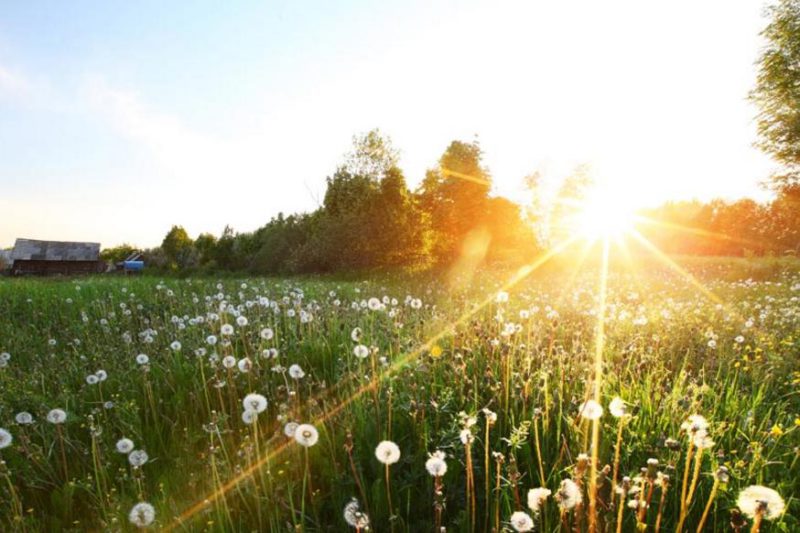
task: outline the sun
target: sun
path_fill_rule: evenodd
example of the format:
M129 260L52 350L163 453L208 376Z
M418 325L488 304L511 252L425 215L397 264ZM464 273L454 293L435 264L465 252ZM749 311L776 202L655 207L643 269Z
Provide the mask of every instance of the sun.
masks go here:
M573 229L577 235L586 240L593 241L604 239L612 239L617 240L633 229L635 218L634 214L635 208L624 195L612 194L606 191L593 191L582 201L578 203L574 219Z

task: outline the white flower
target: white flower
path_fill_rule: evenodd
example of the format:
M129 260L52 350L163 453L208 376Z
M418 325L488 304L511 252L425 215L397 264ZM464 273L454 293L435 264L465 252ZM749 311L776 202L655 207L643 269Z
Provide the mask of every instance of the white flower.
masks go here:
M351 338L354 342L358 342L360 341L362 336L362 332L361 328L357 327L352 330L351 334Z
M206 343L213 346L214 345L216 345L218 341L217 337L214 335L208 335L206 339Z
M487 422L490 426L495 424L498 418L497 413L492 411L487 408L485 408L482 410L486 418Z
M434 477L439 477L444 476L447 470L447 465L445 461L445 453L441 451L436 451L429 455L429 459L425 462L425 467L429 474Z
M360 510L360 506L357 500L354 497L345 507L343 513L344 518L349 526L362 530L368 527L370 523L368 516Z
M521 511L517 511L512 514L510 519L510 523L513 529L518 532L528 532L534 529L534 524L532 518L526 513Z
M365 345L359 344L354 347L353 352L356 357L360 359L362 359L366 358L369 354L369 350Z
M681 425L681 429L688 432L691 437L698 433L705 433L709 425L708 421L704 417L700 415L695 414L689 416L687 420Z
M619 397L614 397L609 404L609 411L614 418L619 418L623 417L627 415L627 407L624 401Z
M297 364L294 364L289 367L288 372L290 376L294 379L302 379L305 375L305 373L301 367Z
M136 360L137 364L141 365L145 365L149 363L149 356L143 353L141 353L136 356Z
M267 409L268 403L267 399L263 395L256 393L250 393L245 396L242 403L245 410L252 410L260 413Z
M528 506L532 512L539 513L542 505L551 494L550 490L544 487L529 489L527 500Z
M377 446L375 450L375 457L382 463L388 465L394 464L400 459L401 453L397 444L391 441L382 441Z
M230 324L223 324L221 327L221 334L225 336L229 336L233 334L234 333L234 329L232 325Z
M509 295L507 292L503 291L499 291L497 294L495 299L496 303L505 303L509 301Z
M242 327L247 326L249 322L247 318L244 316L240 316L236 318L236 322L238 326Z
M474 438L474 437L470 429L466 428L462 430L461 430L459 435L460 441L461 439L462 444L466 445L472 442Z
M11 445L13 441L13 437L11 433L7 430L3 428L0 428L0 449L4 449Z
M243 412L241 416L243 422L248 425L252 424L257 421L258 416L258 412L252 409L247 408Z
M171 349L174 351L180 351L182 346L180 342L176 340L170 344Z
M737 499L737 506L747 517L754 518L758 512L762 512L764 518L771 519L775 519L779 517L783 514L785 507L785 503L779 494L774 490L764 486L756 485L752 485L742 490Z
M555 497L562 509L567 510L573 509L575 506L582 502L582 495L580 489L576 483L570 479L564 479L561 483L559 490Z
M141 502L134 505L129 514L129 521L138 527L144 528L152 524L155 519L155 508L150 504L145 502Z
M99 381L101 382L106 380L108 376L107 372L106 371L101 369L102 370L98 370L95 374Z
M116 449L118 453L124 454L128 454L134 449L134 444L132 440L127 438L123 438L118 440L116 444Z
M270 328L265 328L260 331L260 337L265 340L270 340L273 338L274 334L273 330Z
M289 422L284 425L283 431L286 436L290 438L294 437L295 434L298 427L299 427L298 423L294 422Z
M301 445L305 447L310 447L316 444L319 438L319 434L315 427L309 424L302 424L297 426L294 435L295 440Z
M135 467L140 467L148 461L149 457L147 453L143 450L135 450L130 452L128 456L128 460L131 465Z
M237 362L235 358L235 357L228 355L229 356L225 356L222 360L222 364L225 368L230 369L236 366Z
M252 367L252 363L250 359L246 357L238 361L237 365L240 372L245 373L249 372Z
M95 385L99 382L99 378L94 374L89 374L85 379L87 384L91 385Z
M582 404L579 408L579 416L580 416L589 420L596 420L600 418L603 413L603 409L601 405L595 401L590 399Z
M381 301L377 298L374 297L370 298L367 305L368 305L369 309L375 311L381 309L382 305Z
M53 409L49 411L46 417L47 421L53 424L61 424L65 422L67 415L65 411L57 408L58 409Z
M27 425L33 423L33 417L30 413L25 411L20 411L22 412L17 413L15 417L17 424L22 425Z

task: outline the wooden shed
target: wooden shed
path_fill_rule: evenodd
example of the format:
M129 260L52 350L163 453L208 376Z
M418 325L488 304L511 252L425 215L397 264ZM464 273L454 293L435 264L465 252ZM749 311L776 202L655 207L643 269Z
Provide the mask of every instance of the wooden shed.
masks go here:
M11 254L12 265L11 270L12 275L35 274L43 275L50 274L75 274L100 273L106 271L106 263L99 258L100 243L49 241L26 239L17 239Z

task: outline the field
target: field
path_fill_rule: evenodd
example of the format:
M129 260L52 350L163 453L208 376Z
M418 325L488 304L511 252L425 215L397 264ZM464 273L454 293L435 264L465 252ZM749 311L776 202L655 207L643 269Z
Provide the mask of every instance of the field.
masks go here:
M695 260L683 263L684 273L657 262L633 272L612 263L606 284L594 262L575 272L566 262L533 272L478 272L474 277L378 276L371 280L108 277L0 280L0 353L0 426L0 458L0 522L4 531L135 530L137 524L165 531L438 531L526 531L529 526L541 531L676 531L680 521L683 531L800 531L800 346L800 267L790 260ZM785 503L769 499L754 513L738 495L751 484L775 489Z

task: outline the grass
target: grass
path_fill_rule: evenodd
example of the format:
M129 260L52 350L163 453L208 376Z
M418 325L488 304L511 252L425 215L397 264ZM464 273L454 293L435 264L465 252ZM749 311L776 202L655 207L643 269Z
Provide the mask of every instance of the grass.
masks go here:
M489 270L452 287L440 276L376 276L369 280L104 277L65 279L5 279L0 282L0 351L11 355L0 373L0 426L13 433L13 444L1 450L0 521L3 530L33 531L135 529L127 514L141 500L155 506L155 527L171 531L307 530L341 531L347 528L343 511L354 497L375 531L431 531L439 520L450 532L510 528L511 513L525 510L542 529L616 531L619 509L611 500L611 474L620 420L608 414L610 399L621 396L631 413L622 430L618 477L632 477L627 500L639 501L639 509L623 508L621 530L674 530L681 514L681 485L687 457L687 435L680 427L692 413L706 417L714 447L702 452L683 531L694 531L715 489L704 531L729 531L738 492L753 483L770 487L782 494L788 509L781 517L761 523L761 531L797 531L800 487L800 270L794 260L682 260L682 264L711 295L657 262L631 272L613 260L608 280L603 346L596 346L599 270L589 265L573 276L565 261L507 287L508 299L494 297L513 273ZM601 406L595 455L591 422L578 416L580 404L593 397L599 352ZM310 423L319 431L319 442L305 449L283 433L287 422ZM242 398L251 391L264 395L270 404L253 425L242 422ZM555 496L565 478L579 485L583 504L562 511ZM143 466L134 468L114 444L125 436L150 457ZM386 439L398 444L402 456L390 469L375 458L375 446ZM527 509L527 490L544 485L552 491L538 515ZM436 479L425 470L425 462L436 449L446 453L447 473ZM48 424L46 414L55 407L67 411L65 424ZM715 487L713 472L722 464L730 470L730 480ZM28 426L14 422L18 412L29 411L36 421ZM109 377L93 385L86 379L100 369ZM596 486L596 513L589 514L591 485ZM295 363L306 375L294 380L287 371ZM364 360L353 355L357 343L369 348ZM591 456L597 455L597 478L590 480ZM241 373L238 362L249 357L251 369ZM222 323L234 326L233 335L221 335ZM370 310L369 298L389 301ZM150 358L145 366L134 360L142 352ZM232 356L238 365L226 369L225 356ZM676 451L664 445L669 438L679 441ZM498 416L490 428L485 408ZM237 325L236 315L247 317L247 326ZM267 327L275 334L267 340L260 333Z

